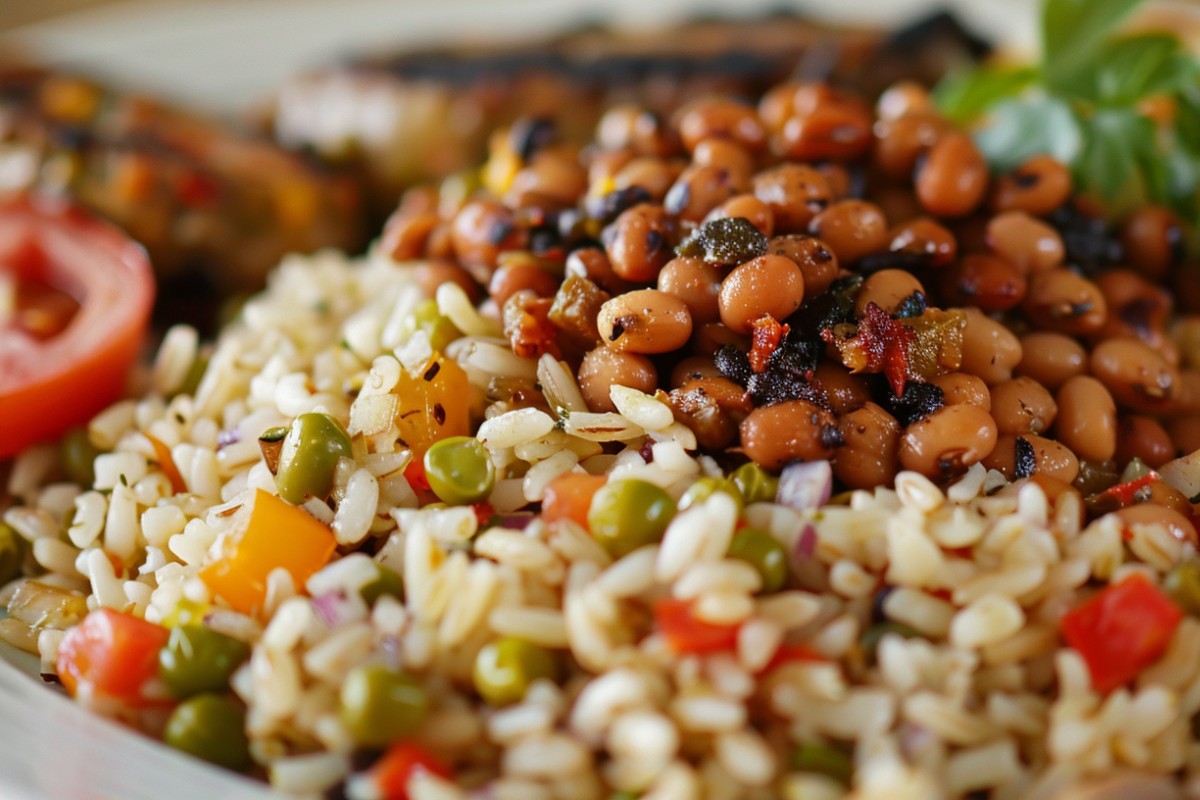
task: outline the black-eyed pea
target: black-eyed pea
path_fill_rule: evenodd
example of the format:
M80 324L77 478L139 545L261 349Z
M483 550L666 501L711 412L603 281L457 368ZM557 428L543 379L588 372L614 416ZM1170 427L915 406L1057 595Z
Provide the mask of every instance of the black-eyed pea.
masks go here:
M961 372L954 372L932 377L929 381L943 391L943 404L948 405L967 404L976 406L986 411L990 411L992 404L990 391L982 379L975 375Z
M1117 449L1117 414L1115 402L1104 384L1091 376L1078 375L1068 379L1057 391L1058 416L1055 425L1055 437L1083 460L1101 462L1112 459Z
M775 255L764 255L739 265L722 281L719 298L720 317L725 326L737 333L749 333L754 322L768 314L778 320L785 319L798 309L805 295L804 279L800 267L789 258Z
M988 221L985 233L986 243L993 251L1006 259L1025 273L1058 267L1062 265L1065 255L1065 248L1059 232L1048 224L1022 211L1008 211L996 215Z
M973 404L947 405L907 427L900 438L898 453L900 465L905 469L915 471L935 480L952 478L974 464L986 458L996 446L997 434L996 424L989 413Z
M677 297L657 290L647 289L625 293L609 300L601 307L597 321L600 334L605 345L616 350L647 354L665 353L679 349L688 341L692 332L692 321L686 304Z
M1158 351L1136 338L1119 337L1104 340L1095 346L1090 357L1089 366L1091 373L1105 385L1119 404L1134 411L1157 412L1173 409L1181 393L1181 378L1179 370L1167 361Z
M597 412L616 411L609 394L612 385L626 386L651 395L657 387L657 373L651 359L636 353L617 350L610 347L600 346L585 355L579 367L578 375L580 390L590 410Z
M720 274L718 269L705 263L702 259L687 257L676 257L667 263L658 274L657 285L658 290L674 295L683 301L687 306L694 324L701 324L717 321L720 315L719 308L719 297L721 286Z
M778 470L792 460L810 461L829 458L842 443L840 432L833 416L829 411L805 400L792 400L755 409L741 422L740 429L743 450L749 458L768 470Z
M840 263L847 266L855 263L867 255L886 250L888 243L888 223L881 209L872 203L861 200L850 199L836 202L815 216L809 226L809 232L823 241L827 247L833 251Z
M855 312L857 316L862 317L868 305L872 303L890 314L896 311L903 301L915 292L924 293L924 288L918 279L907 271L898 269L882 269L866 277L855 299Z
M967 323L963 333L961 371L978 376L988 385L992 386L1011 378L1013 370L1022 360L1022 347L1019 339L1007 327L985 315L976 308L966 308Z
M662 206L639 204L621 213L615 221L603 231L603 238L607 255L617 276L626 280L643 283L654 280L662 266L672 258L671 231L672 223Z
M1116 446L1114 457L1117 467L1123 467L1134 458L1138 458L1151 468L1156 469L1177 456L1176 445L1171 434L1157 420L1148 416L1133 414L1125 414L1120 417L1117 424ZM1196 448L1179 451L1190 453ZM1199 437L1196 445L1200 447Z
M1020 340L1023 355L1015 370L1020 374L1028 376L1052 390L1056 389L1072 377L1086 373L1088 364L1088 352L1073 338L1065 334L1047 331L1035 331L1023 335Z
M768 254L786 256L799 266L803 275L806 295L814 296L823 293L837 277L840 268L837 258L829 247L818 238L802 234L787 234L771 238L768 243Z
M896 474L898 462L897 453L900 430L898 422L886 411L874 403L869 402L842 416L838 424L844 444L836 451L833 460L833 473L842 484L852 489L869 489L890 484Z
M1069 172L1063 164L1050 156L1043 155L1034 157L998 178L992 193L991 203L993 210L999 212L1018 210L1036 216L1046 216L1064 204L1071 194L1073 183Z
M991 405L990 411L1000 433L1011 434L1043 434L1049 430L1059 412L1059 406L1049 391L1039 383L1028 377L1017 377L992 386L990 391Z
M1106 321L1107 307L1103 293L1095 283L1065 268L1055 268L1032 273L1029 277L1029 287L1022 306L1031 323L1042 329L1075 335L1087 335L1100 330Z
M917 172L915 183L917 197L926 211L936 216L953 218L965 216L975 210L983 200L988 187L989 173L987 162L974 143L966 134L955 131L944 134L932 147Z

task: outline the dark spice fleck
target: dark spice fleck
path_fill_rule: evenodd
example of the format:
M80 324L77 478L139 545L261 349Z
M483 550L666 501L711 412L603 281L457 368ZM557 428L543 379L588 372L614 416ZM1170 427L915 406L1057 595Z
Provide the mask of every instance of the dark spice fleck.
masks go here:
M944 404L944 392L934 384L909 380L906 385L903 394L898 397L887 389L873 393L881 400L881 404L901 425L906 427L924 418L942 408Z
M1018 436L1015 441L1014 479L1027 478L1034 473L1036 466L1035 452L1031 443L1024 436Z
M433 415L436 421L439 425L443 425L446 420L446 413L443 405L439 403L435 403L433 407Z
M511 128L509 141L514 151L522 161L527 162L538 152L553 142L556 134L554 122L549 119L541 117L518 119Z
M903 299L898 306L893 314L893 318L913 318L918 317L925 313L928 306L927 299L924 293L918 290L912 293Z
M434 360L434 362L423 375L423 379L428 382L433 380L440 371L440 362Z

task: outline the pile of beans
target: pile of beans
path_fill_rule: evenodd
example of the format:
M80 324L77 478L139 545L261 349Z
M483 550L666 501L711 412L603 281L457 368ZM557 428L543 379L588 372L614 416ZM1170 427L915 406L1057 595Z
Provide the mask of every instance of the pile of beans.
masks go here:
M1052 494L1074 490L1093 500L1088 507L1151 501L1157 513L1190 528L1191 499L1157 481L1130 497L1103 491L1200 447L1200 317L1189 315L1198 265L1188 262L1183 223L1164 207L1142 207L1118 221L1106 221L1088 198L1075 196L1069 169L1043 155L995 175L971 139L938 114L924 91L912 85L893 86L874 105L828 85L788 82L771 90L755 105L724 97L694 100L666 119L635 107L617 107L602 117L594 142L582 150L559 145L549 124L527 119L494 136L485 168L408 192L388 222L380 246L433 291L440 282L456 281L500 324L519 356L552 354L575 366L584 398L593 411L612 411L609 386L619 384L664 397L705 449L731 470L748 459L771 471L797 460L829 459L842 489L887 485L902 468L945 483L979 461L1013 479L1035 479ZM494 395L517 406L541 395L496 385Z

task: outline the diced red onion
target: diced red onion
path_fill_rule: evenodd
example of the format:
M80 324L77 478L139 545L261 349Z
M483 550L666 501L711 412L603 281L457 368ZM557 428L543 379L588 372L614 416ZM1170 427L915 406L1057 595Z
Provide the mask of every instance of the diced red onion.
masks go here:
M831 466L827 460L791 463L781 472L776 498L777 503L799 510L809 510L818 508L828 502L832 494L833 478Z
M240 441L240 432L236 429L227 429L219 432L217 439L217 449L219 450L225 447L236 443Z
M809 523L805 523L803 528L793 547L791 555L791 563L792 573L799 585L811 590L822 590L827 582L824 567L816 556L817 542L818 537L815 527Z
M529 526L537 516L531 513L515 513L511 514L498 516L495 523L499 527L516 530L523 530Z
M794 549L794 556L798 559L808 559L813 557L816 551L817 537L815 527L811 524L805 524L803 529L800 535L797 539Z
M312 597L313 610L321 621L329 627L339 626L347 617L348 603L345 594L340 590L335 590Z

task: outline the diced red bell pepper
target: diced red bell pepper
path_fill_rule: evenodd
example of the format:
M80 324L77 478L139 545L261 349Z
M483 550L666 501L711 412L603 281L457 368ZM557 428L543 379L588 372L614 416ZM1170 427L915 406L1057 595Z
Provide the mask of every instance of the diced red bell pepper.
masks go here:
M449 780L454 776L447 765L417 744L406 742L401 742L391 746L372 770L374 779L384 800L409 800L408 786L410 781L418 772L427 772Z
M1183 616L1183 612L1166 593L1140 573L1135 573L1118 583L1111 585L1066 613L1061 620L1062 633L1068 644L1079 652L1089 667L1094 688L1099 692L1106 693L1128 682L1162 656Z
M736 647L739 626L714 624L697 618L689 601L666 598L655 603L654 615L658 628L676 653L706 654L730 651Z
M129 614L103 608L90 612L81 623L67 632L59 648L56 664L59 679L70 694L75 695L82 690L117 699L131 706L142 706L152 702L143 692L147 683L157 676L159 651L167 644L169 630Z
M829 659L819 654L802 644L795 644L783 643L778 648L768 663L760 670L760 674L766 674L777 668L789 663L812 662L828 662Z
M606 481L606 477L575 473L566 473L552 480L545 488L542 503L542 517L547 523L562 519L570 519L585 529L588 527L587 517L593 497Z

